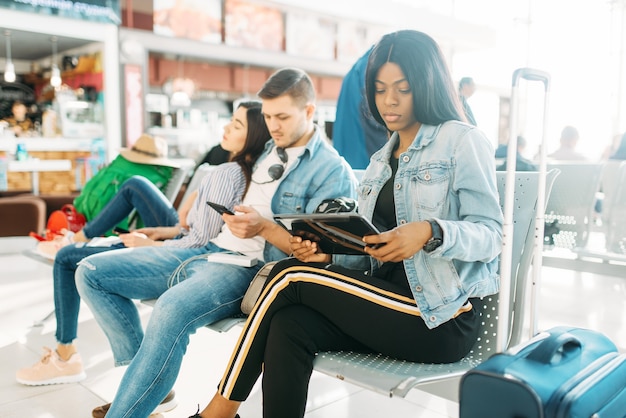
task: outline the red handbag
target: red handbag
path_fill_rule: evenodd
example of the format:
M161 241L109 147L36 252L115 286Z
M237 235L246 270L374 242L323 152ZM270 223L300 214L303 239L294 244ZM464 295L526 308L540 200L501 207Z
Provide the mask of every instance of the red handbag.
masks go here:
M84 215L77 212L75 208L72 204L64 204L60 210L53 211L48 218L45 234L45 238L33 233L29 234L39 240L43 240L52 241L56 236L63 235L64 230L75 232L80 231L86 223L86 219Z

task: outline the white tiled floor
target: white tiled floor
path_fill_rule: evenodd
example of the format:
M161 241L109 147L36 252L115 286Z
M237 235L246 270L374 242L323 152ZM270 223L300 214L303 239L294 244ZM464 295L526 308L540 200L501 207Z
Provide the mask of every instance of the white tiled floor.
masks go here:
M44 345L54 347L55 322L53 317L46 320L39 326L33 325L53 310L51 266L23 256L19 246L14 246L10 255L7 248L0 248L0 381L0 417L71 418L89 418L91 409L112 399L124 369L114 369L107 341L85 305L81 309L78 344L87 369L88 379L77 384L29 387L16 383L14 377L16 369L37 361ZM626 278L603 276L544 267L539 302L539 329L546 329L556 325L572 325L590 328L603 332L617 344L622 352L626 352ZM458 407L455 402L417 390L412 390L406 398L388 398L316 373L312 380L306 417L310 418L419 417L439 418L458 417ZM204 328L193 336L175 388L179 402L179 407L161 418L187 417L195 412L199 402L203 407L213 394L238 333L237 327L227 333L219 334ZM261 418L261 395L258 387L239 411L243 418ZM141 307L144 319L148 318L151 308ZM457 392L454 386L447 389L450 394Z

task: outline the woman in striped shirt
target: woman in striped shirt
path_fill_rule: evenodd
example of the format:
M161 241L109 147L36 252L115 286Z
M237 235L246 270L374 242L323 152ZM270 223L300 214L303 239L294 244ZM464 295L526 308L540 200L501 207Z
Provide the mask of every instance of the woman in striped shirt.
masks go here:
M53 271L55 303L57 349L53 351L47 348L43 358L33 366L19 370L16 375L17 381L27 385L39 385L75 382L84 379L85 375L75 343L77 332L80 298L76 288L75 277L78 262L89 255L124 247L151 246L166 246L182 248L199 248L204 246L220 232L223 222L222 217L204 202L211 201L230 207L240 203L248 188L253 166L270 138L261 110L260 101L241 102L224 131L222 146L234 154L231 162L220 165L206 175L197 192L191 198L187 215L179 220L179 215L162 193L149 182L139 177L130 178L99 215L87 225L88 235L81 231L72 236L65 236L66 244L56 254ZM96 237L110 229L129 214L132 209L136 209L147 227L120 236L122 243L109 246L87 246L88 237Z

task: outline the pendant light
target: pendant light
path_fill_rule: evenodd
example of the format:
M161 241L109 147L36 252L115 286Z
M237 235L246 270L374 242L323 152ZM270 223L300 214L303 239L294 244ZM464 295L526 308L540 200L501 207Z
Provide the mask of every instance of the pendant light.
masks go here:
M52 45L52 55L51 72L50 83L55 89L59 87L62 82L61 77L60 70L57 64L57 37L53 36L51 39Z
M193 94L194 86L192 81L184 78L183 72L183 66L184 64L179 55L177 58L178 76L172 80L172 94L170 100L170 105L174 107L189 107L191 104L191 97Z
M9 83L15 82L16 79L15 68L11 58L11 43L10 39L11 33L9 30L5 30L6 50L7 55L5 68L4 75L4 80Z

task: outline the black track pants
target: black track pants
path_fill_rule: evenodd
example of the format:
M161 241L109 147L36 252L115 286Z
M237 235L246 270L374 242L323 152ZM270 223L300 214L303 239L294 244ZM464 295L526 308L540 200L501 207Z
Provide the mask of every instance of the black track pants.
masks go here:
M475 340L478 327L478 318L471 306L451 320L434 329L427 328L407 287L395 285L386 280L336 266L306 264L290 259L278 263L271 273L267 284L245 326L219 388L219 392L228 399L241 401L245 400L263 369L263 417L303 417L307 397L308 385L316 353L328 350L349 350L363 352L378 352L394 357L411 361L439 363L456 361L467 353Z

